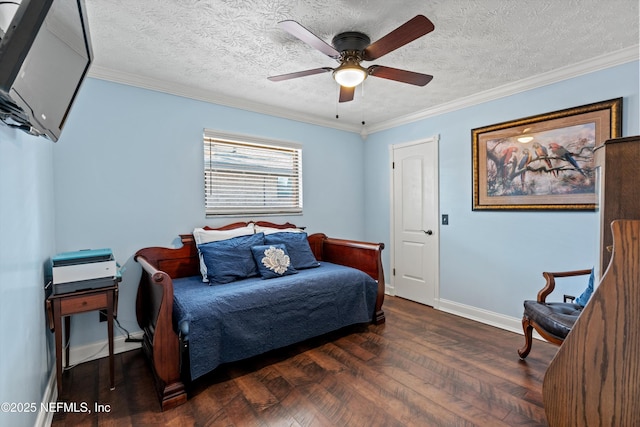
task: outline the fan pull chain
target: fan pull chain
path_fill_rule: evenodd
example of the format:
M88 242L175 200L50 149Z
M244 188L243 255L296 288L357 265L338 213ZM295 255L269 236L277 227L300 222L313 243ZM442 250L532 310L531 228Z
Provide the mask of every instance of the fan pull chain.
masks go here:
M336 113L335 118L338 119L339 119L339 101L336 101ZM337 95L334 99L338 100L340 93L340 85L337 85Z
M361 110L362 114L361 115L362 120L361 123L364 127L365 123L365 107L364 103L365 97L365 85L364 80L361 84L361 103L360 101Z

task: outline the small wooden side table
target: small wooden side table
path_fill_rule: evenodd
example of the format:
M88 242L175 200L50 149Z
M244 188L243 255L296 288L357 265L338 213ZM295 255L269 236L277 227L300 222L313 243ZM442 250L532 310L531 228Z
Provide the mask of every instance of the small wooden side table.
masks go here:
M50 329L54 331L55 335L57 382L57 388L59 396L62 389L62 350L63 346L62 339L62 320L64 316L65 350L65 367L69 367L69 353L70 315L97 310L106 310L107 317L109 357L110 385L111 390L115 389L114 379L113 334L113 320L117 313L118 280L114 278L113 285L96 289L84 290L52 295L47 298L46 303Z

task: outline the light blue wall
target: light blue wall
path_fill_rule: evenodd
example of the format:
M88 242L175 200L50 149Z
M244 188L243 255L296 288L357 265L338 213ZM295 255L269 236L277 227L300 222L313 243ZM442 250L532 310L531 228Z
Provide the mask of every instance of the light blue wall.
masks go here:
M639 62L633 62L479 105L466 108L370 135L365 144L366 220L367 240L390 242L390 194L389 145L440 135L439 150L439 172L440 212L449 214L450 225L440 227L440 298L517 318L521 316L523 299L533 298L543 285L541 271L559 271L590 267L594 264L598 226L596 214L591 212L472 212L472 190L471 129L488 125L619 97L623 97L623 136L640 134L639 115ZM390 268L389 251L385 251L384 265L388 275Z
M52 339L47 331L44 306L44 264L54 250L54 219L52 146L51 142L30 136L2 125L0 129L0 318L2 322L0 329L0 402L36 403L39 408L53 365L52 350ZM38 413L6 413L2 411L0 415L0 426L33 426Z
M168 246L175 245L178 234L187 233L197 226L226 224L234 221L259 218L232 218L206 219L204 212L202 133L204 127L226 132L236 132L303 143L304 214L300 216L266 218L276 222L287 220L307 227L309 232L323 232L331 236L360 239L364 237L363 209L364 205L363 158L364 143L359 135L211 104L90 78L85 83L63 134L53 150L55 169L56 251L111 247L118 261L127 267L120 287L119 320L130 331L140 330L135 320L134 303L140 269L131 258L138 249L153 245ZM72 323L72 346L106 339L106 326L97 322L97 312L75 317Z
M334 236L389 242L389 145L440 134L440 211L449 214L451 226L441 227L441 298L519 318L523 299L533 296L541 285L540 271L578 268L594 262L597 226L595 214L582 212L471 212L471 128L617 97L624 97L623 135L640 134L638 66L635 62L371 135L363 144L358 135L215 105L93 79L86 80L59 143L55 144L0 126L0 317L5 323L0 340L4 344L0 353L0 401L40 402L53 366L50 335L46 330L43 302L43 265L54 252L90 247L112 247L119 261L127 266L120 299L120 321L132 331L138 329L133 311L139 269L130 257L143 246L176 244L175 237L197 226L223 224L236 219L206 219L203 213L201 139L203 127L301 142L304 146L305 212L303 216L275 217L273 221L288 220ZM74 317L73 345L106 340L106 327L90 314ZM24 414L10 419L0 413L0 425L33 425L35 414ZM389 250L385 250L385 268L389 271Z

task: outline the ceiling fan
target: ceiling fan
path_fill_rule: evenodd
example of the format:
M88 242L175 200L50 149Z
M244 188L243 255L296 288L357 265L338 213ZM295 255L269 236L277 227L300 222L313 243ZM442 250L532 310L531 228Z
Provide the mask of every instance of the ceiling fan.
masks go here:
M325 67L268 77L268 79L275 82L328 72L332 72L335 80L340 86L339 102L347 102L353 100L355 89L369 75L377 77L420 86L424 86L432 80L433 76L425 74L379 65L372 65L366 68L361 65L361 61L373 61L393 51L434 30L434 25L429 19L422 15L417 15L374 43L370 43L370 39L366 34L354 31L344 32L336 35L332 40L331 46L294 20L286 20L278 23L280 28L340 63L337 68Z

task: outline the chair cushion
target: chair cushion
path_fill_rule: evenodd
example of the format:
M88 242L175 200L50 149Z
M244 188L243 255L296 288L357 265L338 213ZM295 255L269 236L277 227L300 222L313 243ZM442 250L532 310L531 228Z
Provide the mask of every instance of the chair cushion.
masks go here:
M541 327L547 332L561 339L565 338L573 326L581 312L583 307L573 303L551 302L543 304L533 300L526 300L524 303L524 314Z

